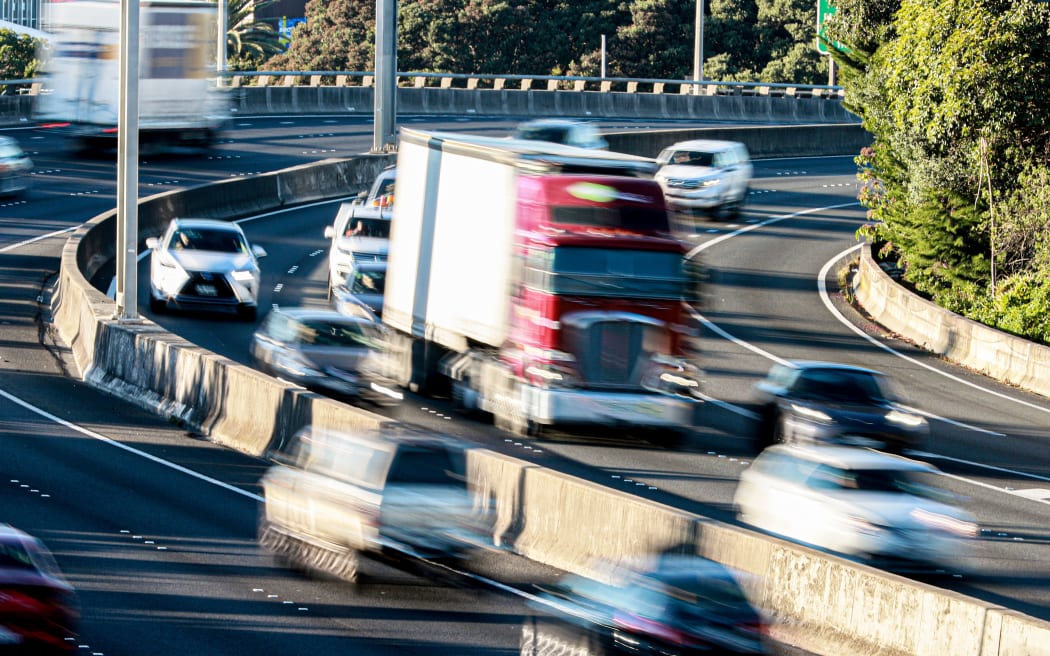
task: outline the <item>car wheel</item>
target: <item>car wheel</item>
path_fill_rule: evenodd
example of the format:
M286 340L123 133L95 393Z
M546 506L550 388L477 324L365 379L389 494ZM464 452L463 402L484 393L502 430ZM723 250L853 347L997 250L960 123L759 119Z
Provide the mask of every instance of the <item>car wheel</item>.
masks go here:
M755 444L760 451L779 442L777 432L779 422L779 414L775 404L770 404L762 408L759 413L759 418L755 430Z
M244 321L254 322L258 316L257 307L253 306L242 306L238 308L237 313L239 318Z
M157 299L150 293L149 300L149 307L151 312L155 314L159 314L163 313L166 309L166 302L161 299Z

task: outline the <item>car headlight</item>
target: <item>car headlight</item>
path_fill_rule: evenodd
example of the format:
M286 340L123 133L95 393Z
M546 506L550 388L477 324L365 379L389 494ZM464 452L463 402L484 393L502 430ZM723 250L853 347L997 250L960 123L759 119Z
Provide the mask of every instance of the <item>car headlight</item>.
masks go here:
M713 186L717 186L721 182L719 178L711 178L709 179L699 180L698 183L699 188L708 188Z
M902 412L898 410L893 410L885 415L885 420L891 423L898 424L911 429L920 428L926 424L926 420L921 416L914 414Z
M231 273L231 276L236 280L243 283L250 282L254 280L254 275L255 275L253 270L236 270Z
M792 404L791 408L794 414L809 420L821 423L831 423L832 419L829 415L822 411L808 406L797 404Z
M846 528L852 532L868 535L878 535L884 528L876 524L863 517L852 515L848 515L844 517L844 521Z
M979 533L979 526L973 522L943 514L931 512L923 509L916 509L911 512L912 518L922 524L931 528L947 532L965 538L976 538Z

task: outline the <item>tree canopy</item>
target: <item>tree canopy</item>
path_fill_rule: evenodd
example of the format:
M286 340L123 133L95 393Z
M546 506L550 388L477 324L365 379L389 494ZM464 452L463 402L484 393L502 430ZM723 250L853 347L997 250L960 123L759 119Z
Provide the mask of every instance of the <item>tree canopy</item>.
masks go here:
M1017 316L1016 302L1050 298L1050 239L1043 227L1049 225L1047 199L1050 140L1050 90L1042 82L1050 71L1050 5L1034 0L901 0L895 12L887 0L846 0L828 34L851 49L838 55L852 70L844 81L850 102L874 137L874 147L861 158L865 192L862 197L874 222L864 230L903 263L905 279L946 307L1001 326L996 317ZM999 295L1012 291L1012 302Z
M0 30L0 79L5 80L30 79L35 76L39 63L36 56L39 40L27 35L5 28Z
M598 76L602 70L602 36L606 36L606 76L684 79L692 78L696 1L690 0L403 0L398 3L398 66L400 70L473 74L495 73ZM827 62L815 50L815 5L812 0L761 0L743 5L732 0L711 0L705 20L705 78L712 79L820 84L826 81ZM366 71L374 67L375 0L311 0L306 7L306 23L295 28L287 51L267 61L267 70L333 70Z

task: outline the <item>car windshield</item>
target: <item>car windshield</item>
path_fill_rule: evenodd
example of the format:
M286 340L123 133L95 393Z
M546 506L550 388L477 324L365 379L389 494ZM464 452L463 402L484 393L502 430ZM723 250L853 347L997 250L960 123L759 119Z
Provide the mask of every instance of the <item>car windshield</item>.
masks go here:
M551 127L523 127L519 129L516 136L520 139L537 140L565 144L568 140L569 130L565 128Z
M701 166L709 167L714 165L714 153L701 151L693 151L683 150L674 152L667 158L670 164L680 165Z
M387 479L387 483L438 485L462 485L462 477L456 474L456 465L452 455L446 448L417 448L407 447L398 451Z
M172 250L198 250L229 253L248 253L248 247L243 237L237 232L226 230L199 228L183 228L176 231L172 236L170 244Z
M302 323L299 327L298 341L303 345L334 347L369 347L375 345L378 337L374 326L366 322L334 322L319 320L313 320Z
M933 488L912 472L893 469L856 469L840 468L828 465L821 465L814 470L807 480L808 487L827 490L843 490L871 492L907 494L929 496Z
M22 569L31 570L35 569L31 556L21 543L13 542L0 542L0 569Z
M889 400L889 395L883 388L878 375L869 372L828 369L815 369L802 372L796 381L794 391L804 398L834 402L873 403Z
M386 219L353 218L348 222L343 236L350 237L368 237L388 239L390 235L391 220Z
M353 275L349 285L350 291L355 294L384 294L384 289L386 272L383 270L356 270Z
M24 154L20 147L13 143L5 143L0 140L0 158L7 159L22 158Z

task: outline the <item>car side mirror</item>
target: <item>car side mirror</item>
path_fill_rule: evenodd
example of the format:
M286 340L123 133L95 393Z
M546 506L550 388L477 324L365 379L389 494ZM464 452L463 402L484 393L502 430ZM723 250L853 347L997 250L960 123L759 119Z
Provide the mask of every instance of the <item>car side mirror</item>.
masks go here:
M258 245L253 244L251 248L253 253L256 258L262 258L267 256L266 250L262 247Z
M335 229L333 225L327 225L324 230L324 237L330 239L334 238L336 233L335 234Z
M160 244L159 238L155 237L150 237L146 239L145 244L148 249L157 249Z

